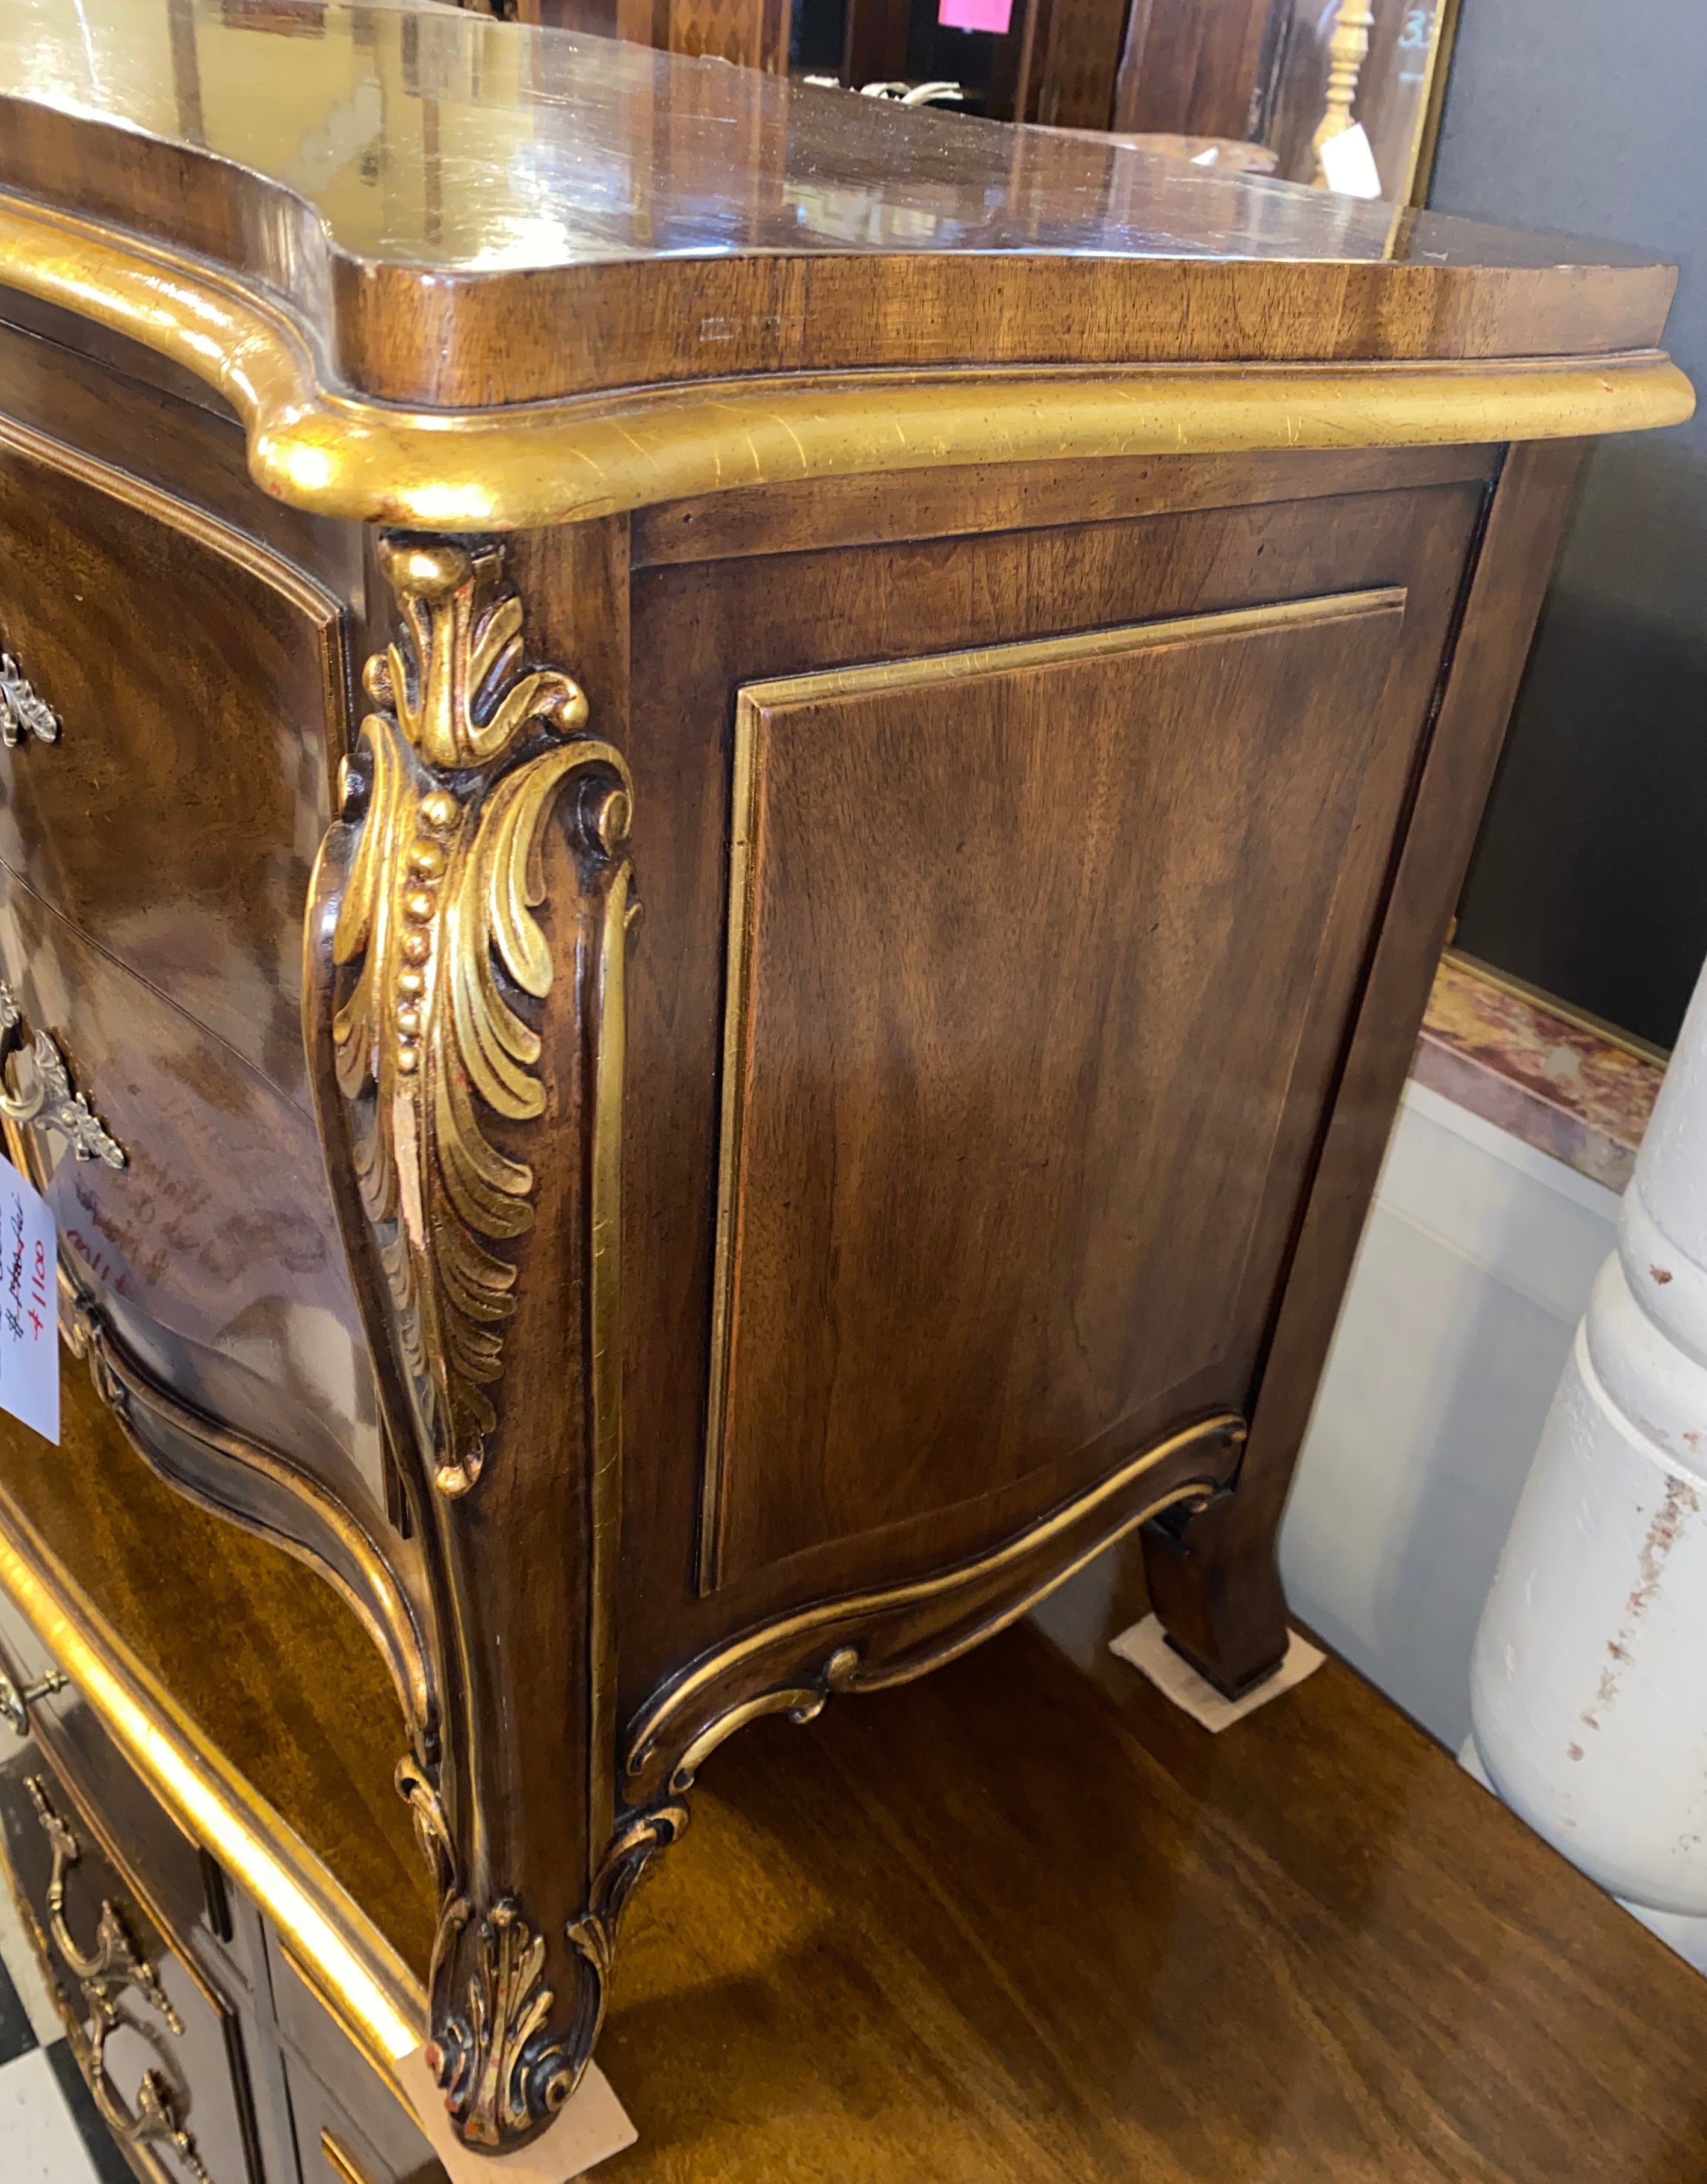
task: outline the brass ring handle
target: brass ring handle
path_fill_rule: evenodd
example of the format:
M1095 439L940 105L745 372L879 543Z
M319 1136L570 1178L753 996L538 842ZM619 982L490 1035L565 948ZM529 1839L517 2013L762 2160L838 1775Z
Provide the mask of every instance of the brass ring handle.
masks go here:
M61 725L52 708L36 693L9 653L0 652L0 744L14 748L31 736L45 744L53 744L60 738Z
M184 2024L147 1958L136 1947L118 1908L109 1898L102 1901L94 1949L86 1953L78 1947L65 1919L65 1875L81 1859L82 1849L74 1832L52 1806L42 1778L26 1776L25 1786L53 1853L47 1898L48 1929L55 1946L80 1987L90 2013L87 2032L74 2035L72 2044L97 2106L114 2135L134 2149L158 2140L170 2145L197 2184L212 2184L180 2112L180 2096L164 2070L147 2070L139 2082L134 2110L125 2106L104 2071L104 2049L108 2036L122 2025L154 2041L155 2036L123 2008L125 1991L133 1987L174 2036L182 2036Z
M19 1737L30 1734L29 1708L64 1688L67 1679L55 1669L20 1689L3 1670L0 1670L0 1718L8 1723Z
M98 1158L112 1168L123 1169L128 1157L92 1109L86 1097L73 1089L65 1060L50 1034L38 1029L26 1051L35 1079L33 1089L17 1094L11 1090L10 1065L14 1056L25 1054L25 1029L20 1009L10 989L0 982L0 1113L17 1124L32 1124L39 1130L57 1129L70 1139L77 1160Z

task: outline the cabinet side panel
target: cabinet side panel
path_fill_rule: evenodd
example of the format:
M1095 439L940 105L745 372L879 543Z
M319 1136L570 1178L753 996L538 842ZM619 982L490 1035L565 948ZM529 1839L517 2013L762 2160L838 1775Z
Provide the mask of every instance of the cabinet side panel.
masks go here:
M1243 1406L1335 1044L1310 1035L1320 1015L1343 1016L1350 951L1334 946L1336 921L1367 925L1368 894L1337 885L1365 768L1389 733L1379 702L1397 644L1404 595L1393 589L765 686L743 696L736 763L752 787L735 838L751 870L749 915L732 914L720 1290L714 1326L713 1474L704 1561L738 1577L825 1540L854 1538L1046 1472L1095 1474L1201 1409Z
M999 1462L982 1453L973 1499L946 1502L942 1483L918 1479L865 1529L824 1538L817 1517L788 1535L810 1543L699 1591L714 1321L737 717L744 684L973 649L1394 586L1407 595L1391 677L1376 704L1385 725L1339 850L1321 839L1321 869L1342 860L1348 901L1377 900L1415 774L1483 491L1471 482L1226 507L1146 519L648 568L634 576L630 752L645 827L635 844L648 919L632 965L626 1184L623 1706L636 1708L673 1666L776 1610L941 1569L1029 1526L1120 1451L1094 1446L1077 1469L1069 1435L1050 1442L1063 1461L1028 1471L1020 1435ZM1076 699L1053 727L1011 692L1005 798L1017 798L1045 759L1063 777L1037 787L1020 835L993 797L996 718L943 714L938 688L902 738L869 723L865 749L833 759L834 738L819 738L820 763L861 768L843 787L828 777L796 805L798 840L772 874L798 911L844 915L798 858L828 857L903 931L902 884L885 900L870 860L942 890L954 881L958 799L981 797L977 835L1002 818L1004 844L1024 840L1024 872L1065 889L1084 856L1091 749L1129 700L1099 730ZM1329 912L1318 933L1333 991L1349 995L1368 963L1369 917ZM1302 1077L1327 1099L1345 1052L1343 1006L1307 1011L1309 1055ZM1297 752L1284 704L1267 728L1230 729L1282 797ZM1214 828L1237 828L1192 775L1196 755L1178 759L1177 786ZM1139 824L1124 812L1133 857L1155 855L1168 815ZM1237 1025L1264 1026L1267 997L1258 987L1226 999ZM1059 989L1062 942L1025 936L1027 964L1047 961ZM942 771L914 785L902 761L923 764L943 717ZM1111 839L1100 867L1106 887L1131 878ZM1001 1007L1020 1004L1005 962L994 990ZM1091 1004L1070 979L1058 1004L1085 1014ZM946 967L918 990L935 1008ZM929 947L947 967L955 951L939 933ZM867 1281L881 1240L864 1238ZM965 945L986 944L975 920Z

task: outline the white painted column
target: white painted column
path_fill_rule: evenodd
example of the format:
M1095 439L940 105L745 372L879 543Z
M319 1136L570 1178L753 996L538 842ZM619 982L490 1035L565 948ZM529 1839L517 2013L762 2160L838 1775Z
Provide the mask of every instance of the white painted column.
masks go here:
M1617 1249L1601 1270L1549 1413L1481 1622L1471 1669L1474 1743L1494 1788L1538 1832L1610 1891L1636 1903L1674 1913L1707 1915L1707 973L1699 983L1621 1207Z

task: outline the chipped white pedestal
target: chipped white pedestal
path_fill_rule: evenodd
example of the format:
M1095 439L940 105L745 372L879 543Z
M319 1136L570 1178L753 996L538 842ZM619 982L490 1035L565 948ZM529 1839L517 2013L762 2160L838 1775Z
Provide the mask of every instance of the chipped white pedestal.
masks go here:
M1617 1249L1601 1270L1546 1424L1480 1624L1471 1668L1472 1734L1482 1763L1498 1793L1554 1847L1632 1907L1694 1918L1707 1914L1707 978L1698 986L1621 1211Z

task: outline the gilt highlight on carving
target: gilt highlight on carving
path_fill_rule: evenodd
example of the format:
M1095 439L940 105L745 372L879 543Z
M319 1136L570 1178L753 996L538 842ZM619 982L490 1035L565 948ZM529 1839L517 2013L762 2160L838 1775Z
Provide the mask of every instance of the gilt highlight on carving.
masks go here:
M629 784L626 766L613 747L582 735L587 700L569 676L523 665L520 601L502 582L502 554L448 542L385 542L381 559L400 602L400 638L368 662L363 682L373 705L345 782L347 814L359 815L359 833L332 940L334 962L358 972L333 1026L338 1086L353 1109L355 1166L364 1210L377 1234L410 1390L435 1455L435 1482L447 1496L464 1494L478 1479L498 1416L491 1390L503 1372L503 1323L514 1311L514 1268L495 1250L531 1226L533 1169L492 1145L480 1110L519 1123L543 1114L540 1038L516 1004L547 996L554 972L535 911L545 898L540 837L554 796L570 775L597 766Z

